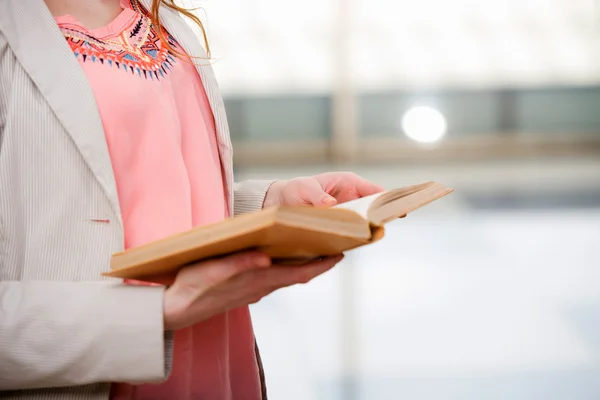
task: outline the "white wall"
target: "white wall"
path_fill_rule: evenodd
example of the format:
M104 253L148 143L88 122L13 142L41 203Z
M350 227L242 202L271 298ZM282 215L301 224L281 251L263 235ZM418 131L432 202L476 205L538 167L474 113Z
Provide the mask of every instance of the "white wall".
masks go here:
M215 67L225 93L319 92L330 91L335 73L332 50L339 4L346 3L352 11L352 32L347 38L352 44L352 64L348 65L359 87L366 90L390 89L394 87L531 85L550 84L586 84L600 82L600 49L597 45L600 31L600 19L594 0L306 0L299 2L276 0L183 0L187 4L197 4L203 7L216 62Z

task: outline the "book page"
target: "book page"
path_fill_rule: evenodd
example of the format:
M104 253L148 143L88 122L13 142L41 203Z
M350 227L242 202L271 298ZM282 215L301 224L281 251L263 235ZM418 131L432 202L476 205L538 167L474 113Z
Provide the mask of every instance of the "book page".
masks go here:
M435 182L427 182L425 183L391 191L385 197L381 197L377 204L369 210L369 220L373 223L379 225L384 224L397 218L402 217L419 208L452 192L453 190Z
M364 218L368 219L369 210L372 204L381 196L387 192L383 192L381 193L376 193L376 194L364 197L344 203L335 206L332 208L342 208L351 210L356 212Z

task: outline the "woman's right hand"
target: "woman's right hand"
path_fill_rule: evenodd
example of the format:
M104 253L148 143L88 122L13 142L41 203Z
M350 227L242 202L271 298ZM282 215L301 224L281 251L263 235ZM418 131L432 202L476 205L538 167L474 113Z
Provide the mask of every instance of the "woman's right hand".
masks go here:
M330 269L341 260L343 256L332 257L299 266L272 266L270 258L262 252L247 252L207 261L192 265L181 270L166 291L164 298L164 330L173 330L187 327L234 308L254 303L278 289L300 283L306 283Z

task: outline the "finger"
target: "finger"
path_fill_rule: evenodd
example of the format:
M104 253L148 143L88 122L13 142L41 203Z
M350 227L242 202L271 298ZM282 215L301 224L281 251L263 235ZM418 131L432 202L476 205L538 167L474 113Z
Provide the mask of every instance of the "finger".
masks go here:
M361 197L363 197L379 193L386 190L381 186L367 180L359 176L355 176L352 182L355 188L356 193Z
M245 252L232 255L218 259L211 260L209 264L211 275L220 282L225 281L236 275L253 269L270 267L271 263L271 260L269 256L263 253L254 251L250 252Z
M305 284L309 282L313 279L322 274L328 271L341 262L344 257L343 255L333 257L328 257L318 261L313 264L315 265L309 265L305 267L300 269L299 275L297 283Z
M161 284L152 279L137 280L133 279L124 279L123 282L124 284L132 286L161 286ZM166 277L162 277L162 279L167 279Z
M238 298L237 302L228 305L228 307L233 307L237 305L243 305L256 303L262 298L279 289L300 283L306 283L330 269L344 257L342 255L337 257L329 257L318 262L314 262L301 267L278 266L277 268L268 268L260 270L256 269L245 272L235 276L228 280L225 285L220 285L213 288L209 293L214 297L228 297Z
M330 206L334 205L338 202L334 197L327 193L318 180L314 178L308 178L299 182L299 196L303 203L319 206Z
M354 173L348 172L343 172L339 173L328 173L314 176L326 190L330 194L335 197L338 203L342 203L381 192L385 190L383 187L373 183L361 177Z
M176 275L174 274L170 274L168 275L156 275L145 277L143 281L128 280L128 279L124 280L124 284L139 286L169 286L175 281Z
M259 252L245 252L198 263L185 268L178 273L175 284L190 286L191 288L200 289L200 287L207 288L217 285L237 275L249 270L269 267L271 264L271 260L266 254Z
M338 255L340 256L329 257L300 266L281 266L273 269L273 283L276 289L277 288L289 286L300 283L307 283L316 277L331 269L343 259L344 255Z

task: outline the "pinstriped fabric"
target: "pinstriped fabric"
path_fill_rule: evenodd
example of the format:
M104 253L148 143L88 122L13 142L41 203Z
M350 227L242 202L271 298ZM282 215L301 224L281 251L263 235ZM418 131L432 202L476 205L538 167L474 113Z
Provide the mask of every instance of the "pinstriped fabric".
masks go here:
M0 397L3 399L26 400L79 400L83 399L88 400L106 400L110 389L109 384L99 384L95 385L90 385L74 387L51 389L46 389L12 392L0 392Z
M66 44L63 36L56 26L54 19L42 3L29 0L15 2L3 0L6 11L2 14L6 37L15 44L10 46L17 54L18 61L24 68L31 79L20 80L25 85L34 83L44 98L52 107L53 113L69 134L76 148L80 152L84 162L91 171L94 179L99 183L111 205L113 213L120 223L120 216L117 192L108 151L99 114L96 107L93 93L84 73L74 60L72 52ZM23 36L23 32L15 33L19 28L15 21L31 27L30 35Z
M0 0L0 391L0 398L31 399L107 399L109 385L86 383L119 380L143 381L160 380L172 357L169 333L162 337L162 289L126 288L100 281L100 273L107 269L111 254L122 249L123 237L116 190L102 129L91 91L84 76L42 2L38 0ZM231 145L223 103L210 66L198 68L214 111L224 174L229 192L230 208L237 213L259 210L270 182L255 181L233 186ZM166 26L191 54L200 45L178 15L165 13ZM66 388L13 391L17 388L61 386L74 385ZM98 223L93 220L105 220L109 223Z
M60 83L61 77L76 78L78 70L70 71L62 65L45 64L45 56L58 56L60 51L46 55L37 47L50 37L41 24L29 23L43 2L0 2L0 208L0 389L23 387L81 384L75 387L0 392L0 398L39 399L107 399L109 384L84 384L119 378L118 367L142 373L125 373L124 379L156 380L164 378L165 363L170 364L171 346L164 352L162 329L162 290L133 291L129 288L121 290L97 281L101 279L100 273L108 268L110 254L122 249L122 231L111 193L111 172L102 157L103 147L94 143L93 131L102 133L93 100L86 99L86 80L69 79ZM9 46L7 34L12 35L12 45L21 50L34 43L38 58L33 63L25 57L17 57ZM134 319L139 325L117 338L113 327L130 325ZM28 25L33 41L14 28L10 23ZM59 97L61 88L76 101L69 106L69 100ZM113 319L99 329L94 329L101 317ZM105 363L105 372L91 364ZM100 358L87 360L94 352L100 353ZM78 137L65 133L65 127L70 128ZM96 223L91 220L109 220L108 224ZM72 61L72 54L68 51L65 60ZM147 364L137 367L141 358ZM82 282L70 286L65 282ZM108 302L102 296L111 296Z
M236 199L234 206L236 215L258 211L262 206L263 201L270 186L273 182L272 180L254 180L250 181L244 181L234 184Z
M3 52L0 46L0 156L2 152L2 146L6 121L6 112L3 110L7 110L8 106L9 81L1 78L10 76L11 72L14 68L12 64L14 63L13 59ZM4 270L6 265L5 261L6 257L5 245L6 233L5 224L2 211L0 209L0 271ZM1 186L0 188L0 194L1 192ZM0 35L2 34L0 30Z
M39 90L32 90L33 82L4 40L0 48L2 72L0 86L3 127L0 161L0 187L12 189L0 192L0 208L4 230L13 234L7 235L4 241L4 252L18 258L6 264L0 273L2 279L78 280L97 279L98 266L87 266L83 259L74 260L82 266L75 271L64 268L22 268L18 265L42 265L49 260L69 258L64 252L74 247L90 247L86 240L101 243L101 238L107 229L111 230L111 240L107 245L94 247L89 259L99 258L108 261L105 251L119 249L122 245L122 235L116 223L107 227L94 225L90 220L94 218L117 219L118 215L107 201L107 196L71 139L65 132L55 113L49 109L47 101ZM43 229L59 228L69 226L77 230L66 240L61 235L41 235ZM74 120L73 124L80 124L79 131L98 131L99 117L95 119ZM76 93L87 93L89 89L82 79L74 79L72 91ZM34 22L25 20L28 13L21 14L24 7L16 10L12 17L17 21ZM78 118L87 117L76 115L78 110L61 110ZM101 168L110 168L110 159L108 166L102 163ZM33 34L43 36L45 32L41 31ZM27 24L34 30L36 24ZM65 220L76 224L65 224Z
M26 379L53 373L53 379L83 383L101 375L85 362L85 353L81 353L88 343L97 345L100 352L105 347L124 345L118 341L101 344L101 339L89 337L89 330L97 318L114 311L116 325L130 320L131 316L119 315L119 308L129 308L118 304L118 300L128 301L132 293L117 292L100 282L69 286L67 282L96 281L108 265L110 254L122 248L122 233L117 223L103 225L91 222L91 218L118 220L103 190L44 98L9 48L3 33L6 25L0 23L0 111L2 139L0 150L0 278L0 389L19 385L8 380L13 373L28 386L33 384ZM1 392L0 397L10 399L106 399L109 384L92 384L69 388ZM71 326L47 326L53 320L44 314L53 310L52 304L58 296L73 293L73 299L66 297L61 312L55 318L69 322L69 305L76 311L79 302L90 301L90 311L101 315L74 314ZM142 341L141 347L154 345L157 361L163 364L162 337ZM155 332L162 336L162 317L159 312L154 321L142 313L138 316L147 323L155 323ZM159 311L163 296L159 292L141 295L140 301L158 301ZM113 308L100 297L96 300L90 294L111 295L111 291L115 294ZM70 361L84 372L64 371ZM33 286L42 281L57 281L57 285ZM140 345L137 335L131 335L130 346ZM139 329L139 334L154 335L147 326ZM40 296L31 298L29 290ZM36 364L33 369L28 368L29 362ZM117 361L121 358L117 354L112 361ZM93 307L93 301L97 301L99 306ZM137 315L138 309L129 309ZM41 359L39 353L48 355ZM12 314L18 309L19 315Z

